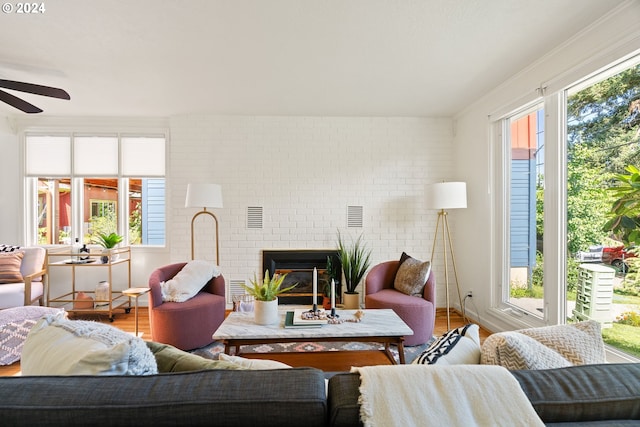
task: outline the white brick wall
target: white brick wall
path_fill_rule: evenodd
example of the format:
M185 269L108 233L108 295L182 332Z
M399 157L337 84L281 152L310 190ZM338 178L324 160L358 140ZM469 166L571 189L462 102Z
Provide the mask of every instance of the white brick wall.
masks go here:
M337 229L345 236L357 236L362 232L367 243L372 249L373 263L398 258L403 250L423 260L430 257L437 212L425 209L425 184L452 178L452 123L451 119L404 118L260 117L206 116L176 116L170 120L171 135L168 175L168 243L172 262L182 261L190 258L190 220L197 210L183 207L188 182L209 182L222 184L224 208L214 210L220 222L220 265L226 280L244 280L261 273L261 250L265 248L332 248L336 246ZM202 215L196 223L196 258L215 259L213 223ZM363 229L347 229L346 222L348 204L364 206ZM263 229L247 229L247 206L263 206ZM445 301L443 289L437 300Z

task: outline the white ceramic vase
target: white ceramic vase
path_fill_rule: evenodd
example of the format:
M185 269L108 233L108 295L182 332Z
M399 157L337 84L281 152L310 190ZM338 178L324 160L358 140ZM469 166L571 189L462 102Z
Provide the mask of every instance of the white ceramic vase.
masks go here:
M272 301L254 301L254 319L257 324L262 325L268 325L275 324L279 322L278 306L278 298Z

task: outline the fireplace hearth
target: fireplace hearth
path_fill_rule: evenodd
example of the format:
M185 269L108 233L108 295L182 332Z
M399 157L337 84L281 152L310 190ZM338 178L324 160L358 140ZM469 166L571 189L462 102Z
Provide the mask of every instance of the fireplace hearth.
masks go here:
M286 287L290 286L297 282L297 286L289 292L282 294L278 297L279 304L288 304L313 305L313 269L316 268L318 272L318 298L316 302L320 307L322 303L323 289L331 282L327 270L327 257L332 257L332 264L338 267L338 277L341 277L341 267L339 262L337 249L286 249L282 250L262 250L262 274L267 269L271 277L275 274L288 274L281 286ZM340 287L337 286L336 301L340 298Z

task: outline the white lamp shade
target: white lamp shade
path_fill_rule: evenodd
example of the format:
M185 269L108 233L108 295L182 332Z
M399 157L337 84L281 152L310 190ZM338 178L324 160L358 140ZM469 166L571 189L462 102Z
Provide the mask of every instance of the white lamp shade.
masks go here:
M465 208L467 207L466 186L466 182L443 182L429 185L427 189L427 203L429 208L441 210L442 209L452 209Z
M223 208L223 202L221 188L220 184L193 183L189 183L187 189L185 207L210 208Z

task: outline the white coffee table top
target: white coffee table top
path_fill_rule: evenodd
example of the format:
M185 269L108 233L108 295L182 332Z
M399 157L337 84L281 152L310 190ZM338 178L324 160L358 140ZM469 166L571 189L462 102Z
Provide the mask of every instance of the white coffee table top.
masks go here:
M293 311L293 309L284 309L280 310L280 322L275 324L266 326L255 324L253 312L231 312L213 335L214 340L252 339L293 338L303 338L364 337L404 336L413 334L413 332L399 316L391 309L377 309L363 310L365 314L361 322L346 322L339 324L329 324L323 325L319 328L291 329L284 328L284 318L286 311ZM354 319L355 310L336 310L342 320Z

